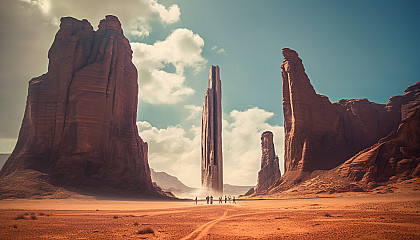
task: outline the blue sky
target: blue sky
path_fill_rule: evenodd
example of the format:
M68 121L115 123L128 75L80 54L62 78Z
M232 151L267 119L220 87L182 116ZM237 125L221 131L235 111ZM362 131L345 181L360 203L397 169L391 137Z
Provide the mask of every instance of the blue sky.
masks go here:
M254 105L276 114L269 122L282 125L281 84L280 65L282 61L281 48L288 47L296 50L302 59L308 75L317 92L328 96L332 102L344 98L366 98L377 103L386 103L391 96L402 94L406 87L420 81L419 72L414 70L419 61L420 49L420 18L418 14L420 7L419 1L245 1L176 1L182 11L180 21L168 27L158 27L144 42L152 42L157 39L163 39L170 28L187 28L200 35L205 41L202 55L208 60L205 70L195 75L188 75L187 81L197 92L186 100L193 104L201 104L207 84L208 67L212 64L220 65L223 84L223 108L226 113L234 109L243 110ZM146 114L151 107L141 103L139 119L153 121L161 128L169 123L164 119L154 120L155 114ZM213 45L221 47L226 50L226 55L218 54L210 49ZM178 122L183 120L178 108L164 110L180 114ZM162 1L163 4L172 5L175 1Z
M283 121L280 65L282 61L281 49L286 47L296 50L303 61L306 71L316 91L329 97L332 102L344 98L365 98L378 103L386 103L391 96L403 94L406 87L419 81L420 74L417 69L420 55L420 1L281 1L221 0L217 1L191 0L150 0L92 1L74 0L70 6L65 0L5 0L0 2L0 28L1 34L0 49L3 53L0 62L0 152L11 152L15 144L24 110L27 91L27 81L46 72L48 63L47 52L58 29L58 19L63 16L71 16L88 19L94 27L106 14L114 14L120 18L126 35L132 43L134 55L133 60L139 71L140 96L139 100L138 121L140 136L149 142L149 165L159 171L165 171L178 177L189 186L199 186L201 108L208 82L208 71L211 65L219 65L221 70L224 135L225 182L238 185L254 185L256 181L260 158L260 134L266 130L274 131L276 151L279 156L282 171Z

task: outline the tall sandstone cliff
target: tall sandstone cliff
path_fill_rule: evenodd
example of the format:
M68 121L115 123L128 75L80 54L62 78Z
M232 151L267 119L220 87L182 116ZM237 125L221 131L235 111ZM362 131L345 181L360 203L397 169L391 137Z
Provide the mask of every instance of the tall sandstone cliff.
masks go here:
M273 132L267 131L262 133L261 140L261 149L262 153L261 162L261 169L258 173L258 178L257 185L255 191L257 195L265 191L272 185L280 178L279 161L278 157L275 153L274 145L273 140Z
M295 51L285 48L283 50L284 60L281 66L283 85L283 102L285 137L285 174L276 185L286 187L299 183L309 177L318 170L330 170L340 165L362 150L375 144L379 140L398 128L401 121L409 117L419 105L419 99L420 83L408 88L404 95L391 98L387 104L377 104L364 99L343 99L335 103L331 103L328 98L315 92L306 73L301 60Z
M78 188L92 187L99 191L111 191L116 190L134 195L159 196L152 184L148 162L148 145L139 137L136 123L138 94L137 71L132 62L132 53L129 42L124 35L118 18L114 16L107 16L100 22L98 30L94 31L90 23L86 20L81 21L70 17L61 18L60 28L48 53L49 62L48 73L30 80L25 113L16 147L0 173L3 182L11 182L29 169L44 174L49 183L58 186L70 186Z
M203 104L202 119L201 146L201 177L202 187L210 194L223 194L223 166L222 143L222 119L221 96L221 89L220 70L218 66L211 66L209 74L209 86L206 91L205 95L205 99Z

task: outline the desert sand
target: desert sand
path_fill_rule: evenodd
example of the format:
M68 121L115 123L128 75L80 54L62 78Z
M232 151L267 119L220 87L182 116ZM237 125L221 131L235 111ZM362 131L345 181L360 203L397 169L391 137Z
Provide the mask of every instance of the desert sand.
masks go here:
M197 206L193 201L135 201L76 199L0 200L0 239L420 239L420 193L400 194L391 194L340 196L335 196L312 198L261 200L240 200L235 203L219 204L216 200L213 205L208 205L203 201L199 201Z

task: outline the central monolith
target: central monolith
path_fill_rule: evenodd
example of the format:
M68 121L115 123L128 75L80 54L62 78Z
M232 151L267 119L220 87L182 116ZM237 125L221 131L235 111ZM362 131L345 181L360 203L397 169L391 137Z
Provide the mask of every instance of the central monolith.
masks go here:
M201 149L201 178L203 190L209 193L219 194L223 194L223 167L222 144L222 120L221 97L221 89L220 72L218 66L211 66L209 74L209 86L206 91L203 106L202 118Z

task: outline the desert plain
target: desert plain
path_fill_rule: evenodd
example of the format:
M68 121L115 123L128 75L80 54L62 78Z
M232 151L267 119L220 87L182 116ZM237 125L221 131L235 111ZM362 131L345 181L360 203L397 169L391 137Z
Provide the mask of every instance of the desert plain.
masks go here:
M334 195L308 198L270 199L250 199L238 200L236 204L232 202L220 204L216 201L211 205L207 205L205 201L198 201L197 205L191 200L176 201L122 200L68 199L12 199L0 201L0 239L420 239L420 193L392 193L382 194Z

